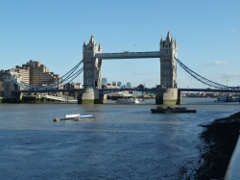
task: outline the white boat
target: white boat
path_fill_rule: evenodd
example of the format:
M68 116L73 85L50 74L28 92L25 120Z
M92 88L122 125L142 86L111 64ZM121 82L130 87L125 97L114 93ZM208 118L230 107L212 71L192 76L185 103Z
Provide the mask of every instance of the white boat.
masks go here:
M140 103L138 99L134 99L130 98L131 99L118 99L116 102L116 103L121 104L139 104Z
M65 115L65 118L54 118L54 122L58 122L60 120L69 120L80 121L78 120L83 119L96 118L91 114L83 114L85 115L77 114L69 114Z

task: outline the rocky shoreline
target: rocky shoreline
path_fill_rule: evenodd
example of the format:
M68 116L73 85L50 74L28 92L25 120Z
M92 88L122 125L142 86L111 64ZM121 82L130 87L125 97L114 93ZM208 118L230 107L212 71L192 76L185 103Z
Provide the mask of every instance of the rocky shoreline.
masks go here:
M195 172L194 179L223 179L224 177L233 152L239 136L240 124L240 111L226 118L217 119L209 125L200 125L205 128L203 132L199 135L203 140L205 145L200 148L201 158L199 161L199 166Z

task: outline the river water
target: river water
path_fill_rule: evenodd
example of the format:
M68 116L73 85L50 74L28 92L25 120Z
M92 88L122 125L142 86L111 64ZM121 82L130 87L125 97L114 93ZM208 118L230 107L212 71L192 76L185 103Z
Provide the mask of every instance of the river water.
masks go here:
M208 98L185 98L182 105L190 109L196 109L198 113L176 114L152 114L149 109L157 107L153 101L145 101L140 104L134 105L123 105L110 102L100 105L80 105L72 103L66 104L0 104L0 179L117 179L185 179L185 174L191 173L192 169L198 165L199 156L199 148L203 143L199 136L203 129L199 124L206 124L211 122L215 119L225 117L239 111L240 104L236 103L228 104L214 103L214 99ZM75 113L92 114L97 118L77 121L65 121L53 122L54 117L60 118L65 116L65 114L77 114Z

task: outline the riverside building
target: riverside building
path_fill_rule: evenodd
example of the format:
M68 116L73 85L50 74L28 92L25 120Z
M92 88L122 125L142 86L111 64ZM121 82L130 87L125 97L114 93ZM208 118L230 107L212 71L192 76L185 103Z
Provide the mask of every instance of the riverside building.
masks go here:
M17 66L14 68L7 70L1 70L0 73L1 80L3 81L5 76L11 72L15 72L21 77L22 81L28 84L35 86L45 86L51 84L51 86L58 88L62 88L60 75L58 74L54 74L54 73L49 71L47 67L43 64L40 63L42 62L36 61L30 60L30 61L25 64L24 64L21 66Z

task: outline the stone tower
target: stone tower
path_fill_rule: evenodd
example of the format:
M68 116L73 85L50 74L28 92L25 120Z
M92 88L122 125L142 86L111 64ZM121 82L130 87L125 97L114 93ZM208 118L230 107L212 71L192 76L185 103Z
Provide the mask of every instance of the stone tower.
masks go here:
M84 41L83 48L83 63L84 69L83 73L84 89L87 88L101 89L101 64L102 60L94 57L96 53L101 53L102 51L101 45L99 43L99 45L95 43L94 36L92 35L90 39L88 44L87 45Z
M160 61L160 72L161 70L160 77L160 83L163 88L177 88L177 67L176 60L173 58L176 57L177 59L177 45L176 40L172 39L169 30L166 38L164 41L161 37L160 46L160 52L161 56Z
M103 99L103 97L99 95L99 89L101 89L101 64L102 60L98 58L94 57L96 53L101 53L102 49L100 43L99 45L95 43L94 36L92 35L87 45L84 41L83 48L83 80L84 88L83 90L79 90L78 95L78 104L93 103L95 104L102 103Z

